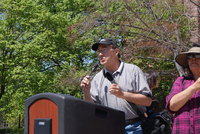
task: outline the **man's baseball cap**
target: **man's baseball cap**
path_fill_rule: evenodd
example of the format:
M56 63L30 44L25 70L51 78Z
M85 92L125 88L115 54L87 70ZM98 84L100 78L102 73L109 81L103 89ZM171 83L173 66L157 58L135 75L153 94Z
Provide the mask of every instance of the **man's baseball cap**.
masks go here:
M92 50L97 51L98 47L100 44L105 45L110 45L117 46L116 42L112 39L110 38L104 38L106 39L101 39L99 42L92 45Z

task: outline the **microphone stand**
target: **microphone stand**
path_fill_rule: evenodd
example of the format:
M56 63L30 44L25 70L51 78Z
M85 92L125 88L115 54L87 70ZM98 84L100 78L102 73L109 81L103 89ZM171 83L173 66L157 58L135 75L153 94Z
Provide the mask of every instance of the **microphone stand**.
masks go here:
M108 72L106 72L105 76L111 83L112 84L117 84L114 79L112 75ZM118 105L117 97L115 95L116 99L116 104Z

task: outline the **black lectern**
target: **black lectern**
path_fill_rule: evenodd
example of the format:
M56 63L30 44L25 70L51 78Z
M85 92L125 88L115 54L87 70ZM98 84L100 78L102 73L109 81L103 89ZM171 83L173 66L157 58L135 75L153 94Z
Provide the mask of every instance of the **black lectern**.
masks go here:
M43 93L32 96L25 101L25 129L24 133L27 134L124 134L125 117L124 112L106 107L96 104L87 102L69 95L50 93Z

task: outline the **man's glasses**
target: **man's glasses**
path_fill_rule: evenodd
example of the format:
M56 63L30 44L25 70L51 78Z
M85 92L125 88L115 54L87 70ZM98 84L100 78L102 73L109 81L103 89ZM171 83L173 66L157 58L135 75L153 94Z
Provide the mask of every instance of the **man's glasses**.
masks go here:
M188 54L187 57L188 59L195 58L200 58L200 54Z
M99 53L104 53L102 54L109 52L107 51L111 49L108 47L104 47L106 48L101 48L96 51L97 56Z

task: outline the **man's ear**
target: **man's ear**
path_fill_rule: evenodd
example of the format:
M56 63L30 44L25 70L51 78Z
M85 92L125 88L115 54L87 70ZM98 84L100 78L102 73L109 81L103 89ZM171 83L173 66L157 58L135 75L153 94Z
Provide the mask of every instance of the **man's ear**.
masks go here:
M116 48L115 51L116 55L120 54L119 53L119 48Z

